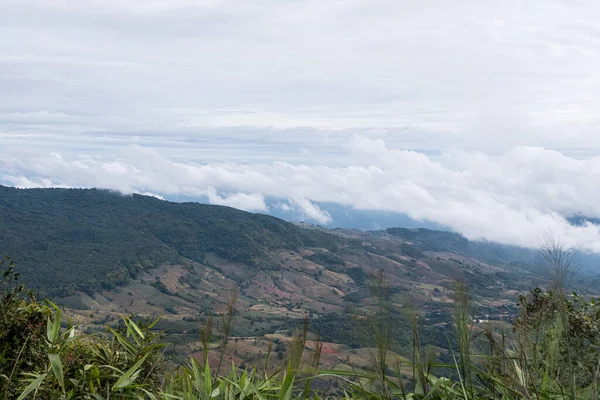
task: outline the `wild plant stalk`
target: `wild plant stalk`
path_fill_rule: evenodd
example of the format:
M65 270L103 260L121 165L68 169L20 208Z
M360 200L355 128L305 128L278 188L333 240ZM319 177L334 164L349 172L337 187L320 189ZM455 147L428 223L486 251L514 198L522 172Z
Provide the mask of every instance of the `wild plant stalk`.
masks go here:
M559 362L561 342L567 359L571 360L572 354L571 339L568 333L570 329L567 308L567 294L569 289L581 270L581 261L577 253L568 250L564 241L557 237L547 233L542 239L536 263L542 270L549 272L551 277L550 288L553 294L552 298L557 312L550 338L550 365L555 369L557 377L560 377L560 372L565 366L570 398L575 398L577 390L577 374L574 363L570 362L563 366Z
M402 396L402 399L405 400L407 399L407 391L405 387L405 385L403 381L403 377L400 366L401 366L401 362L398 360L394 365L395 372L397 377L397 387L400 388L400 392Z
M212 316L209 316L204 324L200 328L200 338L203 348L203 352L204 364L208 363L209 351L209 347L212 340L213 330L213 323Z
M548 232L541 240L535 263L542 271L549 274L550 278L550 285L549 289L558 296L557 299L562 299L567 293L568 289L581 271L581 260L576 252L568 250L564 241Z
M226 312L221 317L221 327L222 339L220 345L220 351L217 369L216 370L216 376L218 376L221 370L222 363L227 351L233 329L233 325L236 315L236 310L235 306L238 298L238 290L237 286L232 286L229 295Z
M425 365L421 343L419 321L419 315L413 310L411 310L410 318L412 330L412 361L413 377L415 392L425 395L428 393L427 374L425 370Z
M382 386L382 394L385 399L389 397L387 384L388 356L391 349L392 341L392 317L390 299L390 289L385 280L385 274L383 270L379 270L373 276L369 287L371 295L374 296L376 309L370 325L372 338L375 340L376 354L371 353L372 361L379 377L379 380Z
M455 284L454 299L455 303L454 316L460 356L459 361L460 370L467 390L470 390L472 385L471 364L471 339L472 331L470 327L471 323L469 313L469 296L468 287L464 281L457 281Z
M306 344L308 332L308 318L306 315L303 320L302 326L298 335L294 336L290 346L288 359L291 367L294 371L298 370L302 361L302 357Z
M309 324L308 316L303 317L302 325L298 333L294 336L288 350L287 367L285 370L285 365L282 365L280 370L271 376L267 376L266 365L265 361L265 379L270 379L276 375L280 371L284 371L284 377L283 384L288 391L292 390L290 385L293 385L300 371L305 377L305 382L303 390L299 393L301 398L309 398L311 394L310 386L312 378L312 374L317 370L320 359L322 348L322 344L319 338L314 342L315 350L308 370L301 370L303 360L303 356L307 345L309 330L308 328ZM271 347L271 343L269 343L269 350Z
M308 372L309 374L314 374L318 369L322 351L323 345L319 336L313 343L314 347L314 353L310 364L310 368L311 368ZM303 394L308 399L311 392L310 389L312 379L311 375L306 379ZM305 318L305 323L307 333L308 331L308 318Z
M269 363L273 350L273 342L269 341L267 347L267 352L266 352L264 361L263 366L263 375L266 379L268 376L268 367Z

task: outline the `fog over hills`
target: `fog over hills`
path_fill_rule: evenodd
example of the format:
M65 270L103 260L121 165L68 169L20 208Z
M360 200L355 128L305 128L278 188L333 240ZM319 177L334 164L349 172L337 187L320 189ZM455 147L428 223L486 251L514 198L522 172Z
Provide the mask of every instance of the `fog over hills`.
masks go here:
M0 3L0 17L7 42L1 46L0 107L0 184L22 187L100 188L192 200L204 197L211 203L333 226L385 227L394 224L414 226L396 214L446 227L471 239L484 239L510 245L536 247L539 238L550 231L564 239L567 246L600 253L600 229L594 224L570 224L566 218L579 214L600 219L600 165L597 114L600 104L597 87L600 64L595 26L600 9L597 4L537 1L507 5L503 2L474 4L464 0L435 5L389 1L350 1L325 6L317 0L270 3L267 11L238 0L193 2L187 0L86 2L38 0ZM293 210L280 210L269 203L274 198ZM347 210L364 210L364 219Z
M225 205L249 211L268 213L328 226L333 222L348 227L351 220L362 228L391 226L377 221L382 214L388 220L407 215L411 220L431 223L459 232L469 239L483 239L510 245L536 247L540 238L549 232L564 239L567 246L590 252L600 252L600 227L590 223L571 224L566 218L580 214L596 219L600 213L596 199L600 196L597 186L588 184L598 180L598 158L576 159L555 151L531 147L519 147L500 155L455 151L435 155L394 148L379 139L357 136L346 143L341 157L326 164L279 162L206 162L165 157L163 150L131 145L112 156L74 155L14 150L0 158L0 183L21 187L98 187L128 193L141 193L169 199L192 200L205 199L209 204ZM362 210L366 215L355 220L357 213L350 210Z

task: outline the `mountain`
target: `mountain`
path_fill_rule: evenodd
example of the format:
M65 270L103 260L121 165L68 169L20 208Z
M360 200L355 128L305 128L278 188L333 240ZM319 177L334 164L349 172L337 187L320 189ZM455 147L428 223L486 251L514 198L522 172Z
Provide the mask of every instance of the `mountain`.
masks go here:
M600 225L600 219L598 218L594 218L585 216L581 214L576 214L578 215L572 216L567 218L567 221L573 225L578 226L582 226L586 224L586 223L590 223L596 225Z
M122 284L144 269L168 263L178 263L184 259L201 262L210 254L258 268L268 267L270 252L276 249L296 249L306 246L332 247L339 241L338 237L319 231L309 231L271 216L249 213L226 207L193 203L171 203L151 197L138 195L126 196L104 190L90 189L22 189L0 186L0 251L13 256L20 266L23 275L30 286L51 295L67 294L75 289L90 293Z
M391 235L397 236L417 243L416 247L424 251L438 251L453 252L463 256L481 259L491 262L509 264L513 263L528 264L534 264L536 256L536 250L486 241L472 241L459 234L454 232L434 230L423 228L414 229L400 228L389 228L385 231Z
M536 253L532 250L480 241L469 241L458 233L427 229L389 228L384 231L364 232L353 230L327 230L301 224L293 224L271 216L246 212L227 207L195 203L177 203L140 195L126 195L99 189L22 189L0 186L0 251L13 257L18 264L26 283L31 287L51 296L65 296L79 291L91 294L124 285L142 273L164 265L181 265L187 263L208 264L215 259L237 264L255 272L281 269L286 260L280 259L283 250L297 254L331 270L340 269L351 255L374 253L384 254L397 252L402 256L421 258L428 252L445 252L497 264L531 264ZM391 249L386 248L391 238L397 239Z

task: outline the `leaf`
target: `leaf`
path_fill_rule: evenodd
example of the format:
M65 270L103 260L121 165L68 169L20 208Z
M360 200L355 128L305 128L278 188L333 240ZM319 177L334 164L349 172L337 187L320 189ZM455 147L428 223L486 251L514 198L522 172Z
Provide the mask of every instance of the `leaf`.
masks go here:
M134 329L142 339L145 339L145 336L141 330L134 321L133 321L129 319L128 318L128 322Z
M267 400L267 398L261 393L258 390L255 386L252 386L252 388L256 397L260 400Z
M288 368L284 378L279 396L279 400L287 400L291 399L292 392L293 388L294 378L293 372L291 368L291 364L288 364Z
M119 378L112 388L114 390L123 388L129 385L135 379L134 374L139 373L138 370L149 355L149 352L139 360L127 371Z
M47 338L50 343L53 343L53 322L49 316L47 319Z
M206 360L206 361L204 377L205 381L205 393L208 394L212 392L211 372L208 360L208 356Z
M202 389L202 377L196 361L192 358L191 362L194 381L194 386L199 393Z
M157 319L153 321L149 326L148 324L148 329L152 329L159 321L162 318L158 317Z
M21 400L25 398L33 391L38 388L42 381L46 378L47 374L42 374L32 381L27 387L21 394L18 398L17 400Z
M430 376L430 380L433 385L430 389L428 394L429 396L433 396L437 391L443 389L441 388L447 389L448 386L452 387L453 386L450 380L444 377L439 378L431 377ZM456 395L459 393L453 393Z
M61 387L64 394L65 390L64 379L62 361L61 363L60 357L56 354L49 354L48 356L51 364L52 366L53 372Z
M127 328L126 336L127 338L132 337L138 346L141 346L141 341L135 333L133 328L131 325L132 321L123 317L124 322Z
M47 336L50 343L54 344L58 337L59 336L61 319L61 312L60 308L53 303L49 301L47 302L54 307L56 311L55 317L54 321L51 321L50 317L48 318L47 331Z
M143 388L140 388L148 397L150 400L156 400L156 396L154 394Z
M130 355L134 355L137 353L137 349L132 345L130 341L129 341L118 332L111 328L109 328L109 330L123 347L125 348Z

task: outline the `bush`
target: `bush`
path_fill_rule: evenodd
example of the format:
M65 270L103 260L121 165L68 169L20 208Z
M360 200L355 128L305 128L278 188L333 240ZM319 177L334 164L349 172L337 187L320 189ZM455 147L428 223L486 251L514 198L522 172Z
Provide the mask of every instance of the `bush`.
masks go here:
M37 300L33 293L27 290L21 285L17 285L18 274L14 272L14 266L8 257L0 261L0 267L8 266L0 282L0 376L4 375L9 379L16 373L40 368L45 362L47 353L44 338L46 334L46 322L51 313L50 308ZM2 392L6 392L6 381L0 379Z

